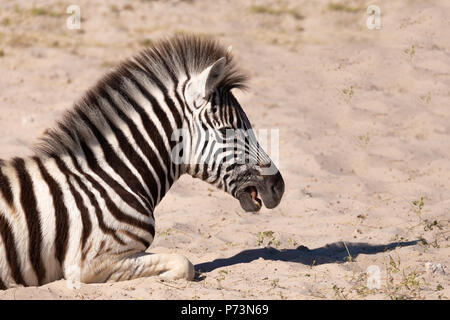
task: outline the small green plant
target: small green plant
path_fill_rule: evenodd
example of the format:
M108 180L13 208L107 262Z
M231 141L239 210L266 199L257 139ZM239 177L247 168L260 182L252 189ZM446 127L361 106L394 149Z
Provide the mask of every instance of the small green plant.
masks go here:
M116 14L118 14L120 11L118 7L116 5L112 4L112 6L111 4L109 8L110 10L110 11Z
M420 200L411 201L415 212L420 215L424 206L423 196L422 198L421 196Z
M276 238L275 239L274 232L269 230L269 231L258 232L257 237L257 244L258 246L264 243L266 239L267 240L268 240L266 245L268 246L273 245L276 247L277 247L281 244L280 243Z
M418 288L420 284L420 279L418 279L419 274L418 273L416 270L414 270L408 273L405 273L405 270L403 270L402 275L402 280L400 283L400 285L405 286L405 288L411 291L412 290L414 290Z
M396 234L392 237L391 237L390 241L393 242L408 241L408 239L404 237L397 234Z
M400 271L400 259L399 257L397 262L393 259L391 255L389 255L389 266L390 264L389 271L392 273L396 273Z
M347 102L351 102L350 101L354 95L354 93L353 86L351 86L347 89L343 89L342 92L346 98Z
M280 290L279 295L281 300L287 300L287 297L283 295L281 291Z
M346 259L348 262L352 262L354 261L352 256L351 255L347 246L345 242L343 241L342 241L346 250L348 257L347 255Z
M386 268L386 287L385 287L387 295L393 300L416 299L421 298L420 293L421 288L420 285L423 281L425 283L424 279L420 277L423 272L419 272L415 269L411 271L408 271L409 267L401 268L400 257L396 262L389 254L389 264Z
M163 237L167 238L166 237L170 235L173 230L172 228L167 228L169 229L164 230L160 232L159 231L159 236Z
M422 237L421 236L418 240L418 243L423 246L425 247L430 245L427 240Z
M220 270L219 273L218 281L219 279L220 281L225 280L225 277L228 273L228 271L224 270Z
M433 230L434 227L439 228L437 229L442 230L444 229L443 225L436 220L432 221L430 221L426 219L423 220L424 224L424 231L429 231Z
M430 231L436 228L440 230L441 230L445 229L442 223L436 220L430 220L422 218L422 211L424 207L425 204L422 196L419 200L412 201L412 207L415 213L418 215L420 222L418 226L423 224L423 227L424 231ZM423 245L428 245L424 239L422 239Z
M370 140L370 138L369 133L367 133L363 135L359 135L358 138L362 145L367 146L369 144Z
M424 102L428 104L431 102L431 92L427 92L426 94L420 96L420 99Z
M278 287L279 281L279 279L275 279L271 281L271 284L270 284L272 288L274 288Z
M412 60L416 53L415 48L414 44L413 46L412 44L411 46L403 51L405 55L406 54L410 59L411 60Z
M222 284L222 281L225 280L226 276L228 273L228 271L224 270L220 270L219 272L219 276L216 279L218 283L218 289L223 290L221 289L225 289L224 288Z
M440 248L440 243L439 245L438 240L439 239L435 238L434 241L429 242L422 238L420 239L419 240L421 245L424 245L422 246L427 247Z
M293 17L298 20L300 20L304 18L299 12L294 9L285 7L277 8L272 8L267 6L259 5L253 5L249 7L249 11L252 13L259 14L265 14L277 16L284 15L289 15Z
M7 18L5 18L0 21L0 25L6 26L10 25L11 21L10 19L6 17Z
M290 238L287 239L289 240L287 240L290 245L293 246L297 246L298 244L294 239Z
M336 285L333 285L332 289L333 289L335 296L339 299L341 299L346 300L347 298L345 294L344 293L344 288L341 288Z
M365 272L361 272L363 273L353 274L351 281L353 285L349 290L349 292L354 292L360 297L365 297L370 294L375 293L377 289L369 289L367 285L368 278L368 274Z
M46 8L38 7L34 7L29 10L30 15L34 16L38 16L57 17L61 17L62 15L62 13L52 11Z
M327 8L331 11L338 11L351 13L355 13L360 11L363 10L363 7L351 7L344 4L332 2L328 4Z

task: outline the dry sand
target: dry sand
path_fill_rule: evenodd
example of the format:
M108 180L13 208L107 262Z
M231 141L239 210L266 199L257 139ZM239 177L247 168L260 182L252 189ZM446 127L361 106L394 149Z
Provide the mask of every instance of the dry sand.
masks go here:
M28 149L42 132L48 127L103 74L117 63L160 37L184 32L214 35L226 45L231 45L239 63L251 76L250 91L236 94L256 129L278 128L280 137L280 167L286 183L286 194L279 207L273 210L263 209L257 214L244 213L235 199L188 175L179 180L156 210L157 237L148 252L184 253L196 266L200 273L197 281L161 281L156 277L110 284L84 284L77 290L68 288L66 281L62 280L40 287L10 289L0 292L0 299L366 299L448 299L450 295L450 243L449 239L450 175L450 1L379 1L382 29L370 31L366 26L368 1L339 1L340 6L328 1L200 1L13 1L1 0L0 8L0 158L29 154ZM81 31L66 29L66 7L75 3L81 7ZM369 270L379 270L379 288L369 288L374 275Z

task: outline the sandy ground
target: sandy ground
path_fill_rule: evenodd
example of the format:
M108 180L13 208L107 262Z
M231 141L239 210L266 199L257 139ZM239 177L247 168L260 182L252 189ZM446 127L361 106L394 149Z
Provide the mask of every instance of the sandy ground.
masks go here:
M368 1L200 1L61 1L0 1L0 158L29 154L28 146L104 73L117 63L160 37L184 32L209 34L232 46L239 63L251 76L250 91L236 93L256 129L280 129L280 167L286 183L286 194L280 206L273 210L264 209L258 214L245 214L231 197L187 176L178 181L156 210L157 237L148 251L184 253L197 267L198 281L161 281L157 277L110 284L90 284L74 290L63 280L40 287L10 289L0 292L0 299L442 299L450 298L450 243L449 239L450 175L450 1L377 1L381 11L382 30L369 30L366 26ZM65 9L71 4L81 6L81 30L67 30Z

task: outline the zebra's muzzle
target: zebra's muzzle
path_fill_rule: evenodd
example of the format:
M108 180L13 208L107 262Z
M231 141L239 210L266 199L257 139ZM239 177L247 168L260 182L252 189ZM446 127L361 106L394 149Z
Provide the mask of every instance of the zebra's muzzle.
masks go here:
M250 184L243 185L236 194L236 198L240 201L241 207L248 212L256 212L260 210L262 206L262 202L269 209L275 208L279 204L284 193L284 181L280 173L278 171L276 174L268 176L263 176L262 179L258 179L258 182L252 185Z

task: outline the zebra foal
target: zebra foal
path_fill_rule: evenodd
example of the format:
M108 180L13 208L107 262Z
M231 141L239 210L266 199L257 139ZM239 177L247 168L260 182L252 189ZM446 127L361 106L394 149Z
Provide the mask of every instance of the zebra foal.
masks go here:
M191 36L180 36L158 43L119 65L116 69L105 76L78 101L52 129L47 131L31 157L0 160L0 289L22 286L42 285L61 278L88 283L126 280L155 275L170 279L193 279L194 267L185 256L174 254L150 254L145 252L153 240L155 233L154 209L180 175L187 173L211 184L236 197L245 211L259 211L263 202L267 208L274 208L281 200L284 190L284 184L281 174L257 142L245 113L231 92L232 88L244 88L246 77L236 66L229 51L213 40Z

